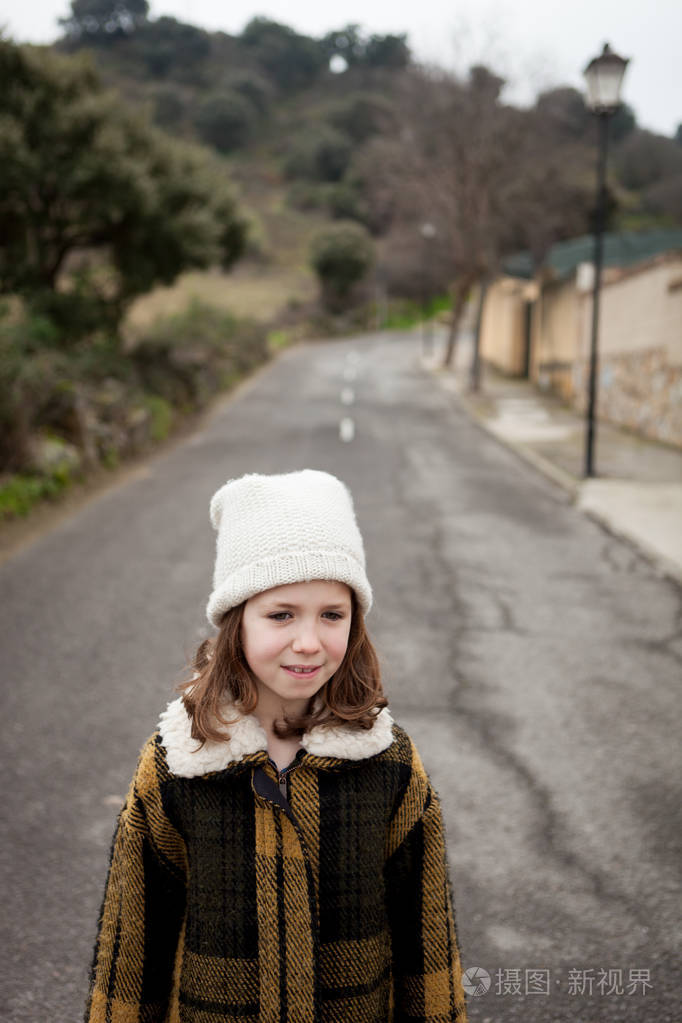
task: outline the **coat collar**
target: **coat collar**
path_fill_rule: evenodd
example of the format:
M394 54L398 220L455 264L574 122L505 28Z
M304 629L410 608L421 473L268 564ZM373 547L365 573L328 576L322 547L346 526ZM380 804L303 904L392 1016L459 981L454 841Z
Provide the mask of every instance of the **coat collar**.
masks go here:
M248 756L268 749L266 733L254 715L241 715L233 703L224 707L224 716L229 720L238 720L225 731L230 737L223 742L207 741L201 749L191 734L191 720L180 697L169 704L159 721L160 740L165 749L169 769L173 775L189 778L222 770L241 761ZM393 743L393 719L387 706L379 712L371 729L358 731L345 726L326 728L317 725L301 736L301 744L307 753L317 756L353 761L359 761L383 752Z

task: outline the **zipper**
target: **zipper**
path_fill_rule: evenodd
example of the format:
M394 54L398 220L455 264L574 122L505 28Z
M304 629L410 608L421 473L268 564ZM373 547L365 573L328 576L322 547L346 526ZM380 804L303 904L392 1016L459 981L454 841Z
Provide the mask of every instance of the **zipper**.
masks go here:
M277 782L280 792L285 799L289 802L288 779L288 775L300 765L296 760L281 771L279 770L277 766L271 758L268 758L269 763L273 766L277 776Z

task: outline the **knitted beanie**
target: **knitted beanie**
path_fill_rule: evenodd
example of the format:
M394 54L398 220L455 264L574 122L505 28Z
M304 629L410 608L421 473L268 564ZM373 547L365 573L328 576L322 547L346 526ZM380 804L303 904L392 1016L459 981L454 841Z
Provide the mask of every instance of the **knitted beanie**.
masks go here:
M313 580L331 580L345 583L354 589L363 612L368 612L372 603L372 591L366 575L363 543L355 517L351 495L346 486L330 473L307 469L278 475L249 474L229 481L212 496L209 515L217 534L213 587L206 609L208 620L218 628L225 612L256 594L280 585Z

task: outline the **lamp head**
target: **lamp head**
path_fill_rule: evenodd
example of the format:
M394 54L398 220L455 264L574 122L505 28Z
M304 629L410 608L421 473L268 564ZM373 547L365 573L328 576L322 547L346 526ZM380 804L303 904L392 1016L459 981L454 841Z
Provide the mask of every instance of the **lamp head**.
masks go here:
M613 114L620 104L620 91L624 75L629 59L622 58L612 51L608 43L606 43L600 56L591 60L584 71L587 87L586 103L590 109L599 114Z

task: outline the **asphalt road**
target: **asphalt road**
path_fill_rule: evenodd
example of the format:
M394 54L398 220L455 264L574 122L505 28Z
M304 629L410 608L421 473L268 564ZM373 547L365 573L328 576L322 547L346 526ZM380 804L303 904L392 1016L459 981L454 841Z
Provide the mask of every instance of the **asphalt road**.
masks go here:
M111 832L140 747L154 726L191 651L208 629L204 616L212 568L214 536L208 521L208 498L225 480L248 471L275 472L311 467L332 471L348 483L354 494L376 601L368 621L384 664L385 687L395 716L415 738L443 802L464 967L488 972L490 989L469 999L471 1020L591 1023L679 1020L675 970L679 942L680 592L635 553L571 507L560 491L473 424L420 367L417 338L376 336L292 348L217 407L198 432L88 504L0 567L3 727L3 897L0 1018L7 1023L69 1023L80 1020Z

